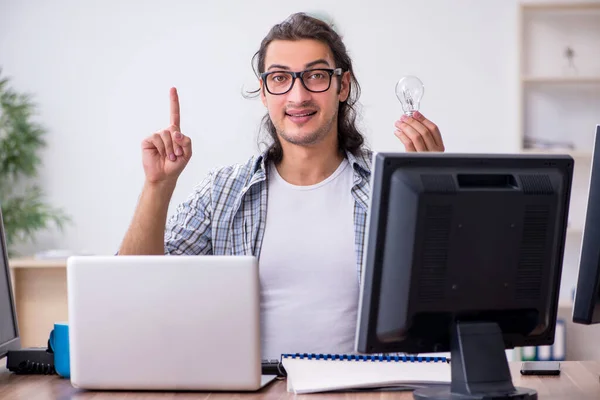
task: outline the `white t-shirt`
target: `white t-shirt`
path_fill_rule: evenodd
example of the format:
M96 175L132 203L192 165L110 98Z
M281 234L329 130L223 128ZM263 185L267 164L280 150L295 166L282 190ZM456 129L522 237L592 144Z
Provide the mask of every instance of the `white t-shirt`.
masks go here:
M354 227L353 222L354 202L351 192L353 181L353 170L345 158L334 173L322 182L309 186L295 186L283 180L273 165L269 166L268 200L266 226L259 264L261 292L261 342L263 359L278 359L282 353L353 353L359 293L359 282L356 261Z

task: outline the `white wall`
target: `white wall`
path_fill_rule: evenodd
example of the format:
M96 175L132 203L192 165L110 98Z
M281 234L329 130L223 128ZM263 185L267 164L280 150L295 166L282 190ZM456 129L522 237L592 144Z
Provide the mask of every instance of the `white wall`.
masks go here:
M168 124L168 89L172 84L179 88L182 113L182 131L192 137L195 155L180 179L171 206L171 212L212 166L244 161L257 150L257 127L264 110L260 101L241 98L241 87L254 88L256 83L249 61L270 27L295 11L324 12L332 15L352 55L363 92L363 127L374 150L403 150L393 133L393 123L402 113L394 92L395 82L405 74L417 74L427 85L421 111L440 126L449 152L504 152L518 149L516 103L518 99L517 0L488 0L368 1L306 0L302 9L295 3L270 0L246 1L168 1L123 2L58 0L53 2L0 0L0 66L13 80L14 88L33 93L41 109L40 121L50 130L41 178L50 202L67 210L75 222L62 234L50 232L41 235L33 249L60 248L110 254L117 248L130 221L143 180L139 144L144 137Z

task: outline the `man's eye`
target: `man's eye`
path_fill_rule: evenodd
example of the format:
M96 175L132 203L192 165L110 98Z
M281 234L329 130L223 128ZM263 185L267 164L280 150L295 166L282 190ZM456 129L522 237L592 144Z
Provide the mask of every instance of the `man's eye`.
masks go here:
M287 79L286 75L282 74L283 75L275 75L272 77L273 81L279 83L283 82Z

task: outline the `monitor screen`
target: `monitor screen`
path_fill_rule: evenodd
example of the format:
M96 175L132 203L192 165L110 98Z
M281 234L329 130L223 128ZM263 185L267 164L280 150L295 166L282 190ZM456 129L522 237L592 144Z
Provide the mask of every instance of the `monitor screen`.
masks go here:
M14 350L20 348L20 342L14 302L12 292L12 287L7 255L3 221L1 211L0 214L0 251L2 254L0 257L0 344L0 358L5 356L9 350Z
M452 383L454 394L467 395L469 388L477 387L483 394L498 391L507 394L522 393L522 399L530 398L528 389L514 389L504 350L512 347L550 345L554 339L574 161L568 155L489 155L438 153L379 153L374 156L369 220L362 279L356 350L365 353L382 353L399 352L412 353L451 352ZM445 398L444 396L418 394L418 399Z
M573 322L583 324L600 324L600 318L600 125L596 129L590 173L589 190L587 202L587 207L580 256L578 282L576 288L573 311Z

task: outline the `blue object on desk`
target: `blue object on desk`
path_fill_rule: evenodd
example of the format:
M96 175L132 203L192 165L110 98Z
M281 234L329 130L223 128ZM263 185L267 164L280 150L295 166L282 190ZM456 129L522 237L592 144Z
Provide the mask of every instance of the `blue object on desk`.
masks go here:
M69 340L69 332L67 323L54 323L54 329L51 331L49 340L50 346L54 353L54 367L58 375L64 378L70 378L70 363Z

